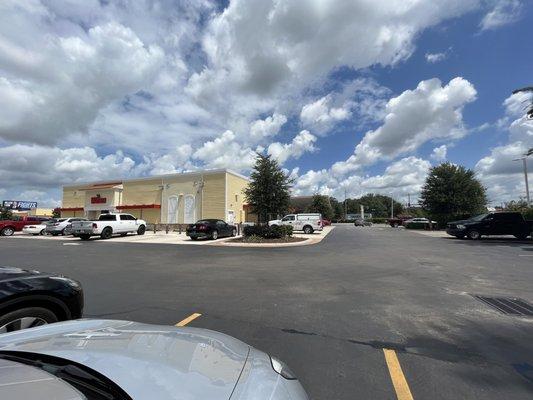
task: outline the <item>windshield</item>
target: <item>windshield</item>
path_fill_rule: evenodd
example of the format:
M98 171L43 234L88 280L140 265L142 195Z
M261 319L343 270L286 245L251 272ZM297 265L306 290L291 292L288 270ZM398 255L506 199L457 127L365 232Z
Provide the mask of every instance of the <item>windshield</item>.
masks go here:
M480 214L482 215L478 215L469 219L472 221L480 221L487 217L490 214Z

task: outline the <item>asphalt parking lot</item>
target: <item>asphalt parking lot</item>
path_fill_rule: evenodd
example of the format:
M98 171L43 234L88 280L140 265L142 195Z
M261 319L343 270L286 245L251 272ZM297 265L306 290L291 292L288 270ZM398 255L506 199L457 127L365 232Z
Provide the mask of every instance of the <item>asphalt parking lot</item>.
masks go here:
M505 315L476 299L473 295L519 297L533 304L533 242L499 238L475 242L427 235L385 227L359 228L339 225L321 243L310 246L272 249L153 244L82 242L59 240L23 240L16 238L0 238L1 263L5 265L60 272L82 281L85 291L87 317L127 319L150 323L174 324L197 312L202 315L189 321L189 325L225 332L284 360L297 373L312 399L529 399L533 398L533 318Z

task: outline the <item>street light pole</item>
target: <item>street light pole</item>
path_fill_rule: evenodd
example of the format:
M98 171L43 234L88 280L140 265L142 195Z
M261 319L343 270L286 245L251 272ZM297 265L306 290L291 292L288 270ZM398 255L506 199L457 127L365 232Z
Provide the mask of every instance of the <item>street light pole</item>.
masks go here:
M521 157L513 160L514 161L520 161L520 159L523 163L524 177L525 181L526 197L528 207L531 203L530 204L529 184L528 180L527 161L527 157L532 154L533 154L533 149L529 149L531 150L529 151Z

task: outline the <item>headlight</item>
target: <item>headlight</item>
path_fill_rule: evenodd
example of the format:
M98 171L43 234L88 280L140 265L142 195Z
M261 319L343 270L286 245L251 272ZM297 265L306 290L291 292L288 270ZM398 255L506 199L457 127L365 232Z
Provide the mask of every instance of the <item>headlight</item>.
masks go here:
M286 364L276 358L271 356L271 358L270 356L272 366L275 372L276 372L284 378L290 380L296 380L297 378L295 375Z
M70 286L76 289L81 289L81 287L80 283L72 279L65 277L58 276L54 276L49 278L57 281L61 281L66 283Z
M456 227L458 228L456 229L460 229L462 230L466 229L465 225L458 224Z

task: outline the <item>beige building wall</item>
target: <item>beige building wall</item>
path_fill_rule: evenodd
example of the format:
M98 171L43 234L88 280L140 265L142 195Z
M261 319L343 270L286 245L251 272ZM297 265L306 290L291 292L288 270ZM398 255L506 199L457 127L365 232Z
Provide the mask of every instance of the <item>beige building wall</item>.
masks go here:
M226 220L225 211L226 213L225 191L226 187L226 172L204 175L203 202L202 218L209 218Z
M63 187L63 195L62 208L69 208L84 207L85 203L85 192L77 190L80 186L78 187Z
M246 217L244 207L245 200L244 191L248 183L248 180L244 178L227 172L226 179L227 188L226 192L227 216L224 220L230 220L229 216L232 210L234 214L234 222L237 223L246 222Z
M158 178L156 179L133 181L124 181L123 184L122 198L121 205L142 205L161 204L161 185L162 180Z

